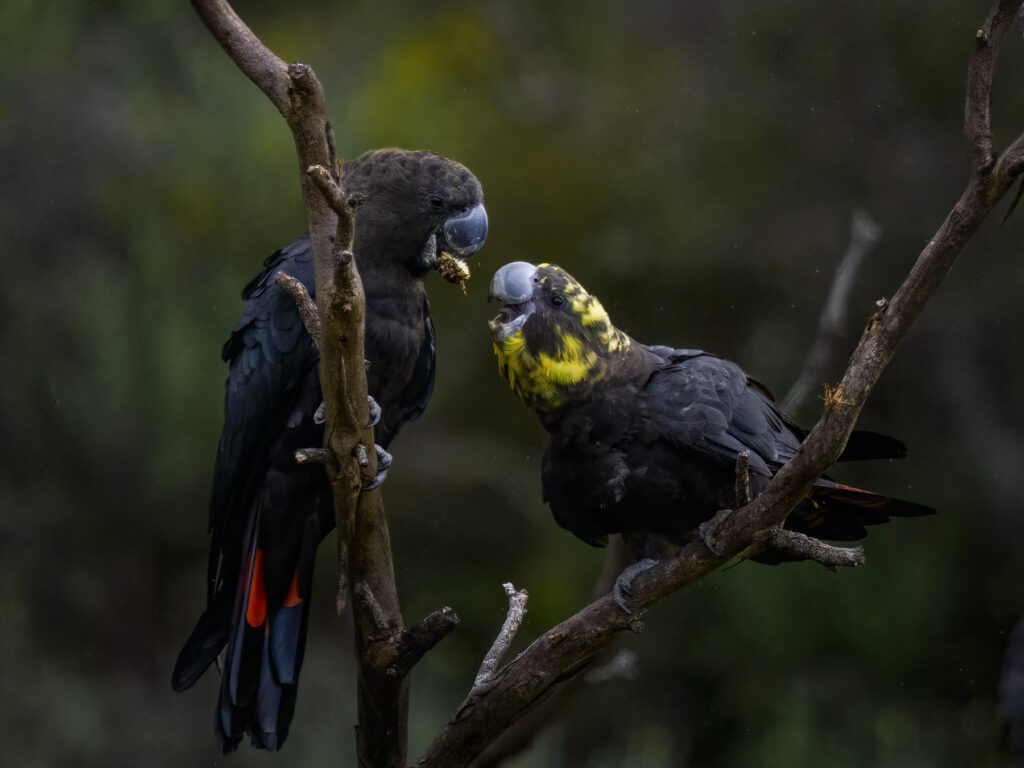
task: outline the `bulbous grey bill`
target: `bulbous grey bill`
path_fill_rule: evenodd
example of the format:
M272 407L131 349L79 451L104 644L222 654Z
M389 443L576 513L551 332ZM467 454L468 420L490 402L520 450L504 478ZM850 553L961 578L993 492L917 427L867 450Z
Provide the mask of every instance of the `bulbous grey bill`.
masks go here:
M469 256L480 248L485 241L488 229L488 223L486 211L481 202L472 208L465 212L447 219L442 226L442 231L446 246L445 250L450 250L453 255L461 257Z
M517 261L505 265L495 272L491 282L489 292L490 297L498 300L507 305L515 305L523 303L532 297L536 284L534 279L537 272L537 267L529 262Z

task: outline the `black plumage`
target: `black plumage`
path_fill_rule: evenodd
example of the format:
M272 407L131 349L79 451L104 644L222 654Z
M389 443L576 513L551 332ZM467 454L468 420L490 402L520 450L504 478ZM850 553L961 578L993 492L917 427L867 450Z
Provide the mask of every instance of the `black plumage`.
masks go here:
M294 300L274 282L280 270L301 281L315 298L311 244L304 235L266 259L263 272L243 289L244 314L222 350L229 364L224 423L216 460L210 506L211 549L208 568L207 607L180 654L172 676L172 686L179 691L190 687L226 647L215 727L223 751L233 750L247 731L255 747L277 750L286 738L293 712L305 641L315 550L334 525L333 503L323 467L296 464L294 450L323 444L323 427L314 416L321 401L317 350L300 319ZM435 363L435 338L423 279L445 252L462 259L482 246L487 226L480 183L464 166L433 153L380 149L343 164L342 191L356 209L353 248L366 296L365 350L369 393L382 408L374 438L386 448L404 423L421 415L432 393Z
M622 533L635 556L658 558L668 549L693 539L699 525L720 510L735 507L735 465L739 452L749 451L751 493L758 494L778 469L796 452L805 434L779 410L767 390L731 362L702 351L642 345L614 327L597 299L559 267L515 262L497 271L490 292L506 305L491 325L500 367L514 389L537 413L551 437L542 466L543 493L558 523L592 545L605 545L609 534ZM887 522L891 516L915 516L934 512L930 508L853 488L822 477L785 523L788 528L827 540L852 540L866 536L865 526ZM870 432L854 432L845 459L896 458L906 454L900 441ZM769 551L759 558L773 563L785 558Z

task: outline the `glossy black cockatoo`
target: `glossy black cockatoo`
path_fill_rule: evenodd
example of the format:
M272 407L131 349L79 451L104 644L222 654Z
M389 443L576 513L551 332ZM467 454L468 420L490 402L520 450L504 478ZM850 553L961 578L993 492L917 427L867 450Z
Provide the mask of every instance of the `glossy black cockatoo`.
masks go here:
M505 305L489 324L500 369L515 393L536 412L551 437L542 464L543 496L558 523L591 545L606 545L609 534L620 533L637 559L657 559L695 537L701 523L735 504L735 470L738 454L748 451L751 494L760 493L777 470L795 453L805 434L779 410L767 390L732 362L702 351L641 344L614 326L600 302L563 270L554 265L513 262L496 271L490 287L491 296ZM866 535L864 526L887 522L891 516L916 516L934 512L930 508L853 488L822 477L786 520L786 527L825 540L854 540ZM869 432L853 432L842 459L896 458L905 455L905 447L894 439ZM755 558L769 563L788 558L770 550Z
M292 297L274 282L280 270L301 281L315 298L311 243L304 235L266 259L264 271L243 289L244 313L222 350L229 365L224 423L215 464L210 510L211 545L208 568L207 607L178 657L171 683L178 692L191 686L221 653L221 683L215 729L223 751L233 750L247 731L255 747L277 750L285 740L294 710L298 677L304 650L315 550L334 525L333 501L323 466L295 463L294 450L323 445L323 426L316 413L321 402L317 349L303 325ZM436 344L423 280L445 253L462 260L481 247L488 229L480 182L465 166L431 152L388 149L370 152L342 165L342 193L355 206L353 250L366 297L365 352L369 393L381 409L374 439L385 449L404 423L421 415L432 393Z

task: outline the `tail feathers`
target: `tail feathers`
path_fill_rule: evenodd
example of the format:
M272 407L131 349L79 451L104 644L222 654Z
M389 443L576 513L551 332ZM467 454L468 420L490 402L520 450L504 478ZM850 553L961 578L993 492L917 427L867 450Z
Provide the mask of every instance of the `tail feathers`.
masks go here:
M236 695L228 684L222 685L216 720L216 735L225 755L237 748L244 735L249 733L252 747L272 751L280 749L286 739L294 712L297 695L297 682L284 682L275 672L272 657L271 621L263 627L259 644L259 662L250 670L243 670L243 676L250 684L240 687Z
M273 672L272 653L272 641L269 637L264 646L264 656L256 709L256 729L250 728L254 744L270 751L276 751L285 741L294 712L297 690L297 679L290 682L283 681ZM274 632L267 632L272 636Z
M296 685L298 681L298 676L304 652L306 628L306 601L291 606L285 605L278 611L270 624L267 644L269 655L268 663L273 671L273 677L282 684Z
M786 527L821 539L839 541L849 541L861 539L867 535L866 526L888 523L892 517L913 517L934 514L935 510L927 506L885 496L821 478L815 484L811 497L797 507L787 520Z
M235 624L228 646L216 720L216 734L224 754L234 750L247 732L254 747L275 752L284 743L294 714L298 677L303 655L307 628L309 588L312 572L302 578L297 570L283 604L276 607L267 604L261 550L254 548L235 610Z
M859 430L851 433L846 446L838 461L854 461L880 459L894 459L907 457L907 446L900 441L886 435L864 430Z
M181 692L191 687L214 661L227 642L228 638L232 605L232 601L223 599L217 601L203 613L181 651L176 661L172 676L172 687L177 692Z

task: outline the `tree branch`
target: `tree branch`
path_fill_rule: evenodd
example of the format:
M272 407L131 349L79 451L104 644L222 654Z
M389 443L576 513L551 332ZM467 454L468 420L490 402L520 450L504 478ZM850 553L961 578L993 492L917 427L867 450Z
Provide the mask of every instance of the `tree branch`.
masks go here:
M284 290L291 295L297 306L301 318L305 327L318 349L321 344L321 325L318 311L315 303L302 283L298 279L294 278L282 271L278 271L275 279L277 284Z
M268 49L242 20L228 3L221 0L190 0L193 7L209 31L241 71L264 92L281 114L287 116L290 106L288 95L287 65Z
M331 465L336 467L336 459L332 451L321 448L307 448L305 449L297 449L294 453L296 463L321 463L327 465Z
M922 252L892 300L872 316L831 402L792 460L779 470L762 494L727 518L716 533L721 555L712 554L699 540L686 545L679 553L638 574L631 583L631 609L641 612L658 600L720 566L751 543L759 531L781 523L796 504L806 495L815 479L839 456L867 397L901 341L968 241L1020 172L1017 144L1012 146L1011 163L1006 154L993 165L991 161L990 90L996 49L1022 2L1000 1L979 33L978 45L968 71L965 126L972 173L965 191ZM499 733L545 698L552 687L579 673L630 620L607 594L543 635L499 671L487 691L474 690L416 765L422 768L463 765L470 762Z
M458 626L460 619L450 607L444 607L441 611L436 611L403 633L397 644L394 666L394 675L405 676L422 657L453 630Z
M737 456L735 464L735 485L734 489L735 505L738 508L742 507L749 503L751 497L749 473L749 467L750 451L746 450L740 452Z
M318 188L331 209L340 215L344 215L350 208L345 200L339 184L327 168L322 165L314 165L307 169L307 173Z
M311 67L300 63L286 64L267 49L224 0L190 0L198 15L238 68L263 91L286 120L293 135L313 255L319 321L320 379L324 402L325 447L333 453L335 461L325 463L332 488L338 532L339 576L339 603L343 602L346 584L364 584L373 601L355 601L356 648L359 665L357 751L361 766L405 766L408 699L407 677L396 680L388 671L394 661L396 644L404 630L394 578L389 537L379 492L361 493L364 469L371 476L375 473L376 453L368 455L368 467L361 467L355 456L356 445L374 445L368 409L364 356L365 301L362 286L352 254L353 215L349 206L338 203L325 181L337 182L334 134L327 119L323 90ZM381 638L376 628L382 624L392 628L390 637Z
M528 594L526 590L517 591L511 583L504 583L503 587L508 597L509 607L505 621L491 648L485 656L475 679L474 687L482 686L489 682L493 677L497 667L516 634L526 613L526 605L528 598Z
M777 526L772 526L758 533L755 537L755 546L758 544L790 554L802 559L812 560L819 563L830 570L836 570L838 566L851 567L865 563L863 547L846 548L833 546L813 537Z
M969 66L965 107L965 134L968 144L968 153L973 172L986 174L994 161L993 142L991 124L991 90L996 59L1003 36L1012 23L1020 8L1020 3L1015 0L1000 0L992 8L985 22L976 32L976 49Z

